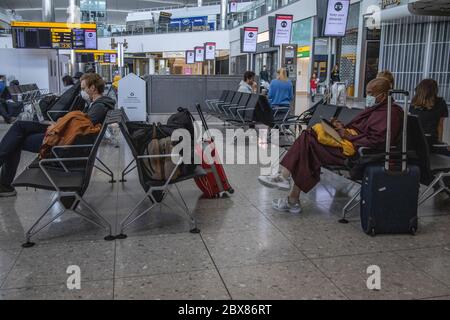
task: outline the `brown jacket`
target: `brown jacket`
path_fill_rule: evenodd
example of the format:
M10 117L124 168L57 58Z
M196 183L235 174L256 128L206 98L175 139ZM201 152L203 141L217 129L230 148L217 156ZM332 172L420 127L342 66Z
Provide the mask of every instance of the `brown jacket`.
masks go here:
M53 125L48 128L42 145L40 149L40 159L51 157L51 150L54 146L69 145L73 144L77 137L93 134L98 134L101 129L101 123L94 126L88 115L80 111L73 111L61 118Z

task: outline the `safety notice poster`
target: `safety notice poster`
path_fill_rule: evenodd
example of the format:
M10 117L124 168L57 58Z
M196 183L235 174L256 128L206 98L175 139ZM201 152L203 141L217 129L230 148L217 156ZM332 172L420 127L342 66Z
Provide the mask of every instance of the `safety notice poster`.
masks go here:
M280 46L284 44L289 44L291 39L291 34L293 18L293 15L276 15L275 20L276 22L275 27L274 42L274 46Z
M204 62L204 55L205 51L204 47L195 47L195 62Z
M205 60L215 60L216 48L216 43L214 42L208 42L206 43L205 44Z
M245 27L243 31L242 53L255 53L257 49L258 28L254 27Z
M195 62L195 51L193 50L187 50L186 53L186 64L194 64Z
M328 37L341 37L345 36L346 32L347 23L350 4L350 0L329 0L328 5L326 20L325 26L324 35Z

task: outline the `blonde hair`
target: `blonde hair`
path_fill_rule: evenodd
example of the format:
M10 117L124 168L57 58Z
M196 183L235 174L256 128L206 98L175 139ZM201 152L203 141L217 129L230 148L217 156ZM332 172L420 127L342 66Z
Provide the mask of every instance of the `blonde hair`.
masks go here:
M391 85L391 89L393 89L395 84L394 76L393 75L390 71L386 70L382 71L383 72L378 73L377 78L383 78L389 81Z
M278 75L278 80L284 81L288 81L287 73L285 68L281 68L277 71Z

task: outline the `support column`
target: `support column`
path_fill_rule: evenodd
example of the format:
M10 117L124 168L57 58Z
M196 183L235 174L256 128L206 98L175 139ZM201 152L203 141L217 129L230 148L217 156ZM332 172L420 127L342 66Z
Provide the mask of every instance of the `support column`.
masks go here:
M80 15L79 4L79 0L69 0L69 16L67 22L70 23L80 23L80 19L81 19ZM70 53L71 68L71 72L72 76L76 74L79 70L78 69L78 65L76 62L76 57L75 50L71 50Z
M203 5L203 0L197 0L198 2L198 7L202 7Z
M227 28L227 24L228 6L228 1L226 0L221 0L221 9L220 13L221 21L221 30L225 30Z
M54 1L52 0L42 0L42 21L47 22L54 22L55 20L55 14Z

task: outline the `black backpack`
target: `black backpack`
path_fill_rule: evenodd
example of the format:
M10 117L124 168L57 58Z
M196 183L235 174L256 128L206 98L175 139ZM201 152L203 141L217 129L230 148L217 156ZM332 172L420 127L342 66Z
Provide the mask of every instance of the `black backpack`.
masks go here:
M168 127L173 128L173 132L177 129L186 129L191 135L192 139L194 139L194 122L195 120L192 115L189 111L188 109L179 107L177 110L178 112L169 117L167 124Z
M41 110L41 113L46 117L47 117L47 113L50 109L56 102L58 100L58 96L54 95L49 95L42 98L39 103L39 106Z

